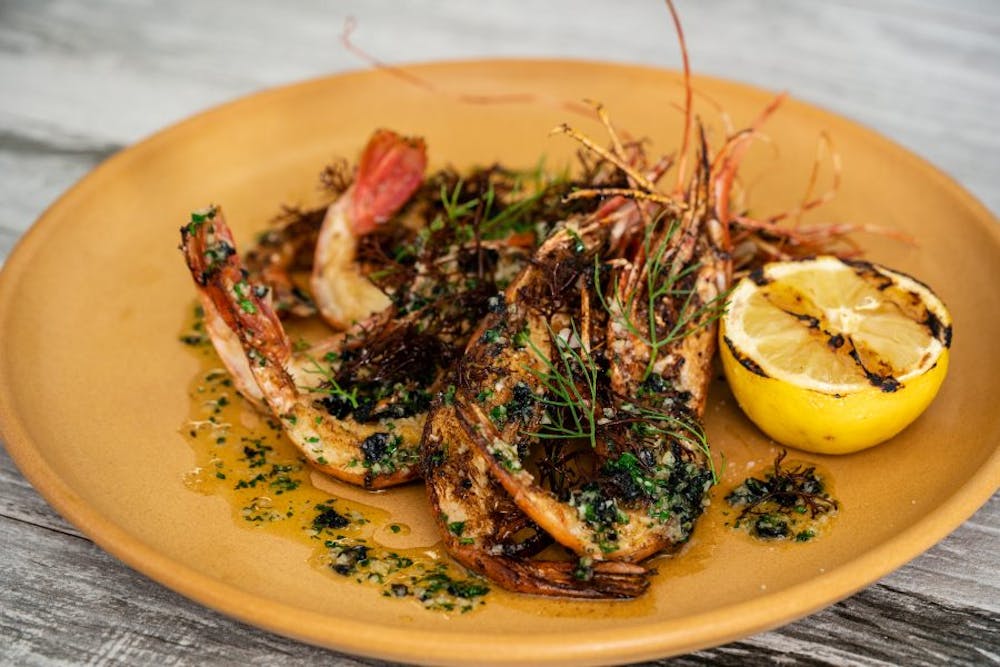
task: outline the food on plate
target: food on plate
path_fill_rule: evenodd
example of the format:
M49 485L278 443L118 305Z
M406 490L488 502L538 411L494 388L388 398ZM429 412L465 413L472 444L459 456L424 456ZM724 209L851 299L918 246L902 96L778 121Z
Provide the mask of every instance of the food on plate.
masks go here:
M313 465L337 478L375 489L404 482L419 476L418 449L424 420L433 395L444 390L447 373L492 300L529 257L538 237L546 235L555 215L566 211L561 198L574 184L494 167L477 170L462 177L446 169L423 181L422 143L381 129L364 149L355 182L330 206L317 240L312 283L318 274L333 282L364 282L369 292L332 291L314 300L339 326L345 313L361 318L344 331L296 352L272 305L272 295L285 286L286 272L277 286L256 281L243 265L221 210L215 206L195 213L182 231L182 248L203 304L206 330L239 389L252 403L278 417L288 435ZM347 210L352 211L347 255L334 260L324 240L330 222L340 231ZM587 174L588 183L603 183L609 170L602 168ZM358 191L392 194L375 196L356 204ZM406 187L381 183L381 179L399 179L402 172ZM597 206L593 201L580 201L570 208L584 210ZM385 166L394 160L405 164L398 169ZM379 300L367 297L370 291L378 292ZM414 186L414 172L422 174Z
M250 283L241 265L232 236L220 209L212 207L192 215L192 220L182 231L182 245L190 270L202 296L209 335L217 342L217 331L224 327L225 353L242 354L236 382L241 388L256 384L259 397L280 421L286 434L312 465L338 478L375 488L401 483L417 476L415 449L422 425L411 418L394 421L392 434L383 425L331 418L316 398L322 386L302 387L296 382L292 368L293 348L277 316L266 299L268 291L263 285ZM342 348L346 335L322 345L332 354Z
M411 197L423 182L427 158L423 140L404 138L389 130L379 130L371 138L361 156L354 181L327 210L315 247L311 282L311 292L320 313L332 326L343 329L373 313L385 310L391 304L386 294L357 269L356 255L359 238L373 231L377 225L388 221Z
M631 188L613 192L595 214L569 220L548 238L505 292L502 307L484 317L457 367L455 398L437 406L429 421L424 446L424 463L429 493L450 551L459 561L515 590L546 593L545 585L560 584L559 594L587 597L631 597L645 588L644 568L623 566L684 544L705 504L715 475L701 424L715 343L714 324L731 269L725 238L711 198L713 173L703 158L689 193L675 197L661 195L653 183L663 175L667 162L648 163L637 146L625 149L612 130L612 148L605 156L630 176ZM562 564L563 578L552 577L555 563L528 561L521 555L555 541L578 557ZM449 528L457 522L463 527L457 535Z
M269 410L311 465L347 482L378 490L424 476L433 516L448 552L463 566L515 592L585 599L632 599L648 588L650 570L643 560L676 551L689 540L718 475L702 424L716 347L722 340L724 365L740 403L767 433L792 446L843 452L869 445L867 434L888 437L924 409L945 374L951 320L929 290L901 274L847 258L857 251L846 235L861 228L845 225L803 226L797 216L823 203L836 190L802 201L797 210L764 218L749 213L736 172L761 127L782 102L781 94L743 129L720 136L716 147L694 111L685 51L683 130L676 154L651 160L647 142L624 139L599 104L593 113L609 134L607 148L565 124L555 130L580 142L580 165L573 180L517 172L497 165L461 174L447 168L427 176L425 142L379 129L362 152L357 171L327 170L334 201L322 209L287 212L284 226L265 234L243 263L219 207L197 211L182 231L182 247L205 309L205 327L240 391L259 408ZM326 340L294 346L279 319L319 313L333 329ZM846 365L851 358L862 378L824 376L823 364ZM765 485L789 476L813 482L812 469L782 471L779 459ZM875 419L858 428L849 425L857 401L875 409ZM736 493L754 513L760 506L748 487ZM823 419L803 417L819 392ZM728 301L733 275L749 274ZM840 253L842 258L803 259L818 252ZM902 338L880 335L892 327Z
M220 208L197 211L182 231L182 246L205 309L207 330L222 355L243 356L228 364L238 386L267 406L311 464L341 479L377 489L417 477L417 445L432 395L440 398L424 439L423 464L448 544L459 561L514 590L578 597L634 597L648 586L646 569L634 562L687 541L713 479L712 464L700 424L715 339L714 324L731 271L725 226L718 221L714 184L736 167L730 159L707 160L708 146L701 140L692 184L674 194L660 194L655 184L675 164L668 158L648 162L642 143L621 141L601 108L597 111L613 137L610 150L565 127L587 150L579 180L526 188L510 184L511 173L498 167L478 173L479 187L441 186L435 205L415 223L411 206L387 223L416 231L382 250L381 264L364 268L389 301L389 307L302 352L295 351L269 301L271 287L249 280ZM527 557L555 540L579 557L537 562ZM517 449L538 449L537 465L549 468L536 479L525 478L531 456ZM341 270L357 275L365 253Z
M817 453L844 454L867 448L891 438L917 418L934 398L947 372L953 324L944 305L927 286L911 277L876 264L821 255L815 259L767 264L742 280L734 289L721 324L721 357L728 382L741 408L762 431L781 444Z
M701 424L716 341L715 327L732 275L778 253L795 256L797 239L750 223L729 211L735 171L755 130L774 109L774 104L714 153L689 116L682 145L695 145L694 154L650 161L643 142L623 141L600 106L596 112L612 139L607 149L565 125L557 129L582 143L580 175L573 181L524 175L496 166L461 176L447 169L424 178L424 143L380 129L364 149L357 173L320 219L315 211L293 216L281 231L264 235L247 270L219 207L197 211L182 231L182 249L203 303L206 330L244 397L277 417L285 433L311 465L342 480L376 490L425 476L446 547L459 562L515 591L583 598L633 598L648 587L648 570L638 562L687 542L716 475ZM289 295L286 318L305 312L310 299L339 331L300 350L291 343L272 303ZM317 290L317 283L365 283L365 290ZM531 558L553 542L567 549L555 558ZM375 204L357 202L357 192L389 192ZM312 273L307 287L298 286L292 268ZM672 189L656 185L672 169L677 179ZM300 257L309 241L316 245L310 262Z

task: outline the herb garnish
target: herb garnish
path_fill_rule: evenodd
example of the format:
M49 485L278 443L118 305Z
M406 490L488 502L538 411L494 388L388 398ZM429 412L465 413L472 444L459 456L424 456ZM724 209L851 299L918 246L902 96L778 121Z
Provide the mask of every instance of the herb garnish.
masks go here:
M602 265L596 257L593 276L597 295L604 309L618 325L622 327L649 349L649 358L643 376L644 380L651 375L661 351L678 340L711 324L722 316L729 291L723 292L703 303L699 299L696 280L701 264L693 263L680 267L673 266L675 260L668 251L674 250L677 242L674 238L680 231L680 220L665 213L652 224L645 227L642 246L646 264L644 272L645 281L641 288L632 289L627 295L623 295L620 282L615 281L609 297L601 286Z
M766 540L787 539L803 542L812 539L816 534L815 520L838 511L839 503L828 494L822 479L815 473L815 467L802 464L782 466L788 451L784 450L775 458L772 470L768 471L763 478L750 477L728 494L725 499L733 508L743 508L733 524L734 528L745 528L752 536Z

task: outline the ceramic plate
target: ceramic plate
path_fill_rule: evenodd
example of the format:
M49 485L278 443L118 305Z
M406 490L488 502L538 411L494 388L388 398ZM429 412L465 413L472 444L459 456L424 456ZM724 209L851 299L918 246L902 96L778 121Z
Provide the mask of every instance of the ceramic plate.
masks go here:
M636 602L585 604L497 595L475 612L444 616L333 577L311 564L307 545L240 526L223 498L191 492L183 480L197 459L181 431L190 407L187 391L199 363L178 340L193 302L194 290L178 249L178 229L193 208L220 202L244 247L284 203L308 202L316 197L316 174L334 155L354 158L373 129L382 126L426 137L433 165L468 166L496 161L528 168L544 154L551 165L565 163L576 149L566 137L549 137L550 128L566 120L599 137L601 128L569 107L585 97L605 102L618 126L651 141L656 152L675 151L680 137L682 88L677 73L631 66L559 61L487 61L420 65L411 70L435 85L436 94L376 71L337 76L257 94L194 117L116 155L76 185L44 214L9 257L0 282L0 414L5 442L24 474L59 511L108 551L147 575L197 601L260 627L346 652L412 662L545 663L624 662L686 652L778 626L843 598L923 552L973 513L994 491L1000 478L1000 414L993 403L1000 390L994 351L1000 325L1000 225L962 188L911 153L848 121L791 99L765 127L771 141L752 150L742 175L753 211L763 214L793 208L804 194L821 132L832 135L843 160L843 184L838 196L810 219L877 224L912 234L915 246L879 236L859 237L870 258L919 277L934 287L953 313L955 335L950 375L929 411L891 443L845 458L799 455L829 474L843 509L829 532L808 544L762 545L723 525L721 494L745 477L749 465L765 466L777 451L739 414L721 381L714 386L707 417L710 442L728 461L715 501L682 557L661 561L650 593ZM746 124L773 98L771 93L731 83L698 78L698 108L716 141L723 131L723 109L737 128ZM422 496L413 490L380 497L394 511L412 510ZM489 104L472 103L461 95L500 95ZM415 528L430 518L410 511Z

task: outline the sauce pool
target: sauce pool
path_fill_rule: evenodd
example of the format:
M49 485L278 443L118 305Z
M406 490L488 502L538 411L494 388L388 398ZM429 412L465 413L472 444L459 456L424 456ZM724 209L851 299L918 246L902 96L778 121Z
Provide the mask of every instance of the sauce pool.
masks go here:
M196 466L184 475L184 485L194 492L226 498L236 524L303 543L314 550L309 562L332 577L350 578L360 585L378 589L383 596L416 602L425 609L447 612L468 612L481 607L490 591L488 581L468 573L451 562L436 534L377 504L388 495L354 489L311 470L273 417L261 414L240 397L205 334L198 307L180 340L197 356L200 366L189 387L190 413L181 429L196 454ZM393 506L399 506L398 494L412 495L404 505L419 509L427 505L422 488L412 485L392 492L397 495Z

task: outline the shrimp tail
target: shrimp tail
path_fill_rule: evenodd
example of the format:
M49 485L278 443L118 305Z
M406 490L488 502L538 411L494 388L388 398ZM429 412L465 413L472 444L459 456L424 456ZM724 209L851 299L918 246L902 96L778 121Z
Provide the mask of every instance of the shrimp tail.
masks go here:
M415 464L421 424L400 420L395 435L383 432L380 424L364 424L348 419L337 419L317 407L313 396L301 392L290 370L293 365L292 346L268 298L269 290L264 285L250 282L238 256L232 234L218 208L213 206L194 213L190 223L181 229L181 248L204 303L227 329L225 350L238 343L244 357L226 365L237 377L238 385L256 383L257 394L280 422L286 435L314 467L339 479L371 489L383 488L413 480L420 472Z
M356 260L359 238L374 231L377 225L385 223L403 207L419 188L423 180L427 162L425 144L421 138L408 138L386 129L380 129L374 133L362 153L354 182L341 197L328 207L316 241L310 285L317 309L324 319L335 328L343 329L389 306L389 299L359 268Z
M351 219L354 233L359 236L369 233L378 224L385 222L403 206L422 183L427 163L425 143L421 138L406 138L386 129L379 129L372 137L363 152L359 163L357 175L351 194Z
M266 289L261 286L251 286L236 250L235 242L219 208L211 206L192 214L191 221L181 229L181 248L192 277L199 288L199 296L205 315L206 326L213 344L241 394L259 409L266 410L265 399L248 360L247 349L253 348L261 357L274 359L282 368L291 358L291 345L266 295Z

